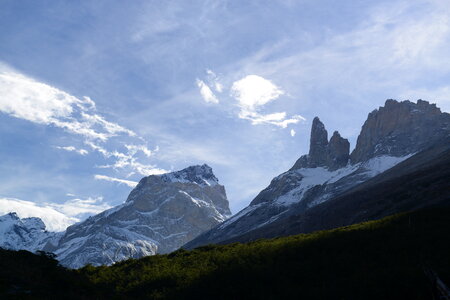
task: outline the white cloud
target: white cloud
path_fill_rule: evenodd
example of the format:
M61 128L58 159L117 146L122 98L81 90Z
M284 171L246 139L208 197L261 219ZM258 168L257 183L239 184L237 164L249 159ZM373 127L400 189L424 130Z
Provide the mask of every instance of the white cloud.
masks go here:
M144 153L148 157L152 156L152 151L146 147L142 145L124 145L127 149L126 153L115 150L113 151L109 151L103 147L99 145L89 141L85 143L94 150L99 152L106 158L116 159L112 164L107 164L98 167L102 168L123 169L129 169L126 171L137 172L140 174L145 176L159 174L167 173L167 171L163 169L158 168L154 165L144 164L139 162L136 156L137 152L140 151Z
M251 121L253 125L266 124L271 124L282 128L286 128L290 124L295 124L301 121L305 120L301 115L295 115L288 119L286 119L286 113L284 112L275 113L263 115L256 112L247 111L241 110L238 116L242 119L246 119Z
M82 220L85 216L97 214L102 212L112 207L103 201L103 197L95 197L97 198L88 197L87 199L83 199L77 198L71 199L62 204L46 203L47 206L51 207L64 214L70 217L75 217Z
M111 182L116 182L122 184L128 185L130 187L134 188L138 183L138 182L127 180L111 177L103 175L96 175L93 177L97 180L103 180Z
M121 134L125 134L131 136L135 136L134 132L115 123L107 121L101 116L95 113L95 103L88 97L84 97L80 99L47 84L39 82L33 79L9 69L3 65L0 65L0 111L15 117L33 122L38 124L51 125L64 129L72 133L83 136L88 139L97 139L105 141L114 136Z
M61 212L56 210L50 206L46 205L45 206L41 206L33 202L27 201L11 198L0 198L0 214L5 214L11 212L16 212L20 218L34 217L38 217L42 219L46 226L48 231L63 231L69 226L79 221L78 218L68 216Z
M279 96L285 94L282 90L270 81L260 76L254 75L249 75L239 80L234 82L231 88L231 92L234 97L238 100L241 107L250 111L254 110L259 107L265 104L278 98Z
M130 136L142 143L146 141L142 138L137 136L135 132L120 125L107 120L97 112L95 102L87 96L80 99L47 84L39 82L12 70L4 65L0 64L0 112L35 123L53 126L63 129L68 132L81 136L85 143L95 151L101 153L104 158L110 158L116 160L111 164L103 166L118 169L129 168L128 172L137 172L143 175L159 174L167 172L141 161L141 159L150 158L154 151L149 150L145 145L135 145L130 142ZM116 138L115 142L126 148L125 152L107 150L108 142L111 137L120 137L121 140ZM73 146L55 147L67 151L75 152L81 155L87 155L88 151L84 149L78 149ZM138 153L144 153L140 158Z
M151 157L153 155L153 151L147 148L146 146L142 145L130 145L126 144L125 146L129 152L129 153L134 154L135 154L139 151L140 151L146 155L147 157ZM157 151L156 149L155 152Z
M87 199L73 198L61 204L51 203L38 204L30 201L26 201L13 198L0 198L0 215L12 212L16 212L20 218L35 217L41 218L49 231L64 231L69 226L86 218L87 216L97 214L112 207L103 201L103 197L95 197L97 198L88 197ZM75 195L69 194L66 195L73 197Z
M270 81L260 76L254 75L249 75L239 80L234 82L231 88L231 94L238 102L240 109L239 118L250 120L253 125L264 124L270 124L285 128L290 124L294 124L305 119L299 115L295 115L289 118L285 112L281 112L268 114L262 114L258 112L261 107L268 103L277 99L285 92Z
M20 74L9 72L0 72L0 110L15 117L42 124L51 124L56 119L69 117L73 111L73 105L82 101L68 94L57 89L24 76Z
M83 149L79 149L73 146L56 146L55 148L62 150L68 151L71 152L75 152L81 155L87 155L89 152L87 150Z
M296 131L293 129L290 130L290 134L293 138L296 134Z
M204 81L197 79L196 82L198 87L200 91L200 93L204 101L208 103L213 103L218 104L219 102L218 98L216 97L210 88L206 85Z
M107 121L101 116L97 114L89 114L82 112L81 115L84 120L92 127L97 124L101 126L104 130L112 136L118 135L119 133L123 133L128 135L131 136L137 136L134 132L119 125L118 124Z

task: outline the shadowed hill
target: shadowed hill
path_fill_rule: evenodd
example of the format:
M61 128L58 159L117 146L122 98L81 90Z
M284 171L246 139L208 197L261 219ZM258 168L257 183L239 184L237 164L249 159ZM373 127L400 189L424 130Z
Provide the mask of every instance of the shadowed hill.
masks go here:
M373 220L397 213L429 207L438 206L450 206L450 145L446 142L421 152L397 165L383 173L347 191L342 195L303 212L297 214L293 213L290 217L277 221L232 239L221 241L220 244L224 244L236 242L247 242L261 238L270 238L297 234L345 226L369 220Z
M77 271L70 271L57 266L53 259L43 256L37 256L26 252L0 251L0 295L4 298L60 298L65 293L87 299L240 299L248 298L255 299L432 299L432 287L423 270L424 265L431 267L444 283L450 283L450 277L450 207L394 215L383 219L330 230L273 239L264 239L245 244L211 245L189 251L181 250L165 255L159 255L119 262L112 266L86 267Z

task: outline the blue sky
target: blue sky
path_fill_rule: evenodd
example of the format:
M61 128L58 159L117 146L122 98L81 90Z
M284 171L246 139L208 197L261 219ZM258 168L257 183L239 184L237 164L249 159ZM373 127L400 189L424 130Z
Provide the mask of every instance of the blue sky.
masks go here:
M315 115L319 116L331 134L335 129L350 140L352 149L367 114L389 98L416 100L420 98L434 102L445 111L450 111L450 3L444 0L391 1L273 1L29 1L1 0L0 5L0 125L0 212L12 209L13 202L25 204L30 215L34 209L53 209L67 216L64 225L123 202L135 183L144 176L183 168L193 164L209 164L227 191L232 211L236 212L244 207L277 175L289 169L298 157L308 151L310 123Z

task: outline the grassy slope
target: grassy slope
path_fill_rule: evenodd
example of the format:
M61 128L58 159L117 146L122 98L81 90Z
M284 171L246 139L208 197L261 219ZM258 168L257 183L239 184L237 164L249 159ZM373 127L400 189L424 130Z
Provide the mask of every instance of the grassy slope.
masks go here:
M446 283L450 283L450 209L423 211L393 216L377 221L368 222L337 229L269 240L261 240L246 244L234 244L223 246L207 246L191 251L181 250L168 255L159 255L138 260L129 260L110 267L86 267L78 272L86 275L97 285L109 290L113 289L119 298L144 296L154 298L201 298L205 299L228 298L249 298L270 299L274 298L333 299L431 299L430 288L422 269L423 262L430 265Z
M35 255L25 251L14 252L0 249L0 298L25 298L124 299L128 298L221 299L241 299L245 298L274 299L431 299L429 283L422 270L423 262L432 267L446 284L450 284L450 208L419 211L331 230L242 244L233 244L222 246L207 246L190 251L180 250L168 255L160 255L122 262L110 267L88 267L75 271L58 267L56 261L48 257Z

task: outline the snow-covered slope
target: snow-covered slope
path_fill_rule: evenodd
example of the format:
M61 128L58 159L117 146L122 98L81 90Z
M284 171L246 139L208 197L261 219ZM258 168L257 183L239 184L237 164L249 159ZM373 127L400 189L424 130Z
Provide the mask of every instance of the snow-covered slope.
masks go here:
M59 242L56 246L49 245L45 250L54 252L62 264L74 268L79 268L89 263L94 265L109 264L129 258L137 258L158 253L167 253L175 250L196 236L222 222L231 215L224 187L219 184L210 167L206 165L190 167L180 171L161 175L154 175L143 178L129 196L125 203L117 207L105 211L82 222L69 227Z
M5 249L16 250L27 250L33 252L43 249L44 245L48 242L54 242L60 235L60 233L49 232L45 230L45 225L40 218L33 217L20 219L14 211L0 217L0 247Z

